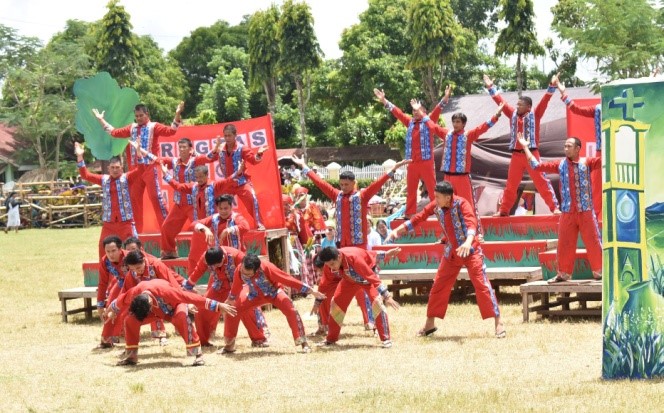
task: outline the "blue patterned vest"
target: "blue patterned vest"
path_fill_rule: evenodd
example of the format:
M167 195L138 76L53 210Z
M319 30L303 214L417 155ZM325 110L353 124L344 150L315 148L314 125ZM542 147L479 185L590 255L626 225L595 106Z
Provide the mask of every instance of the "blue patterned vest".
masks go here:
M246 278L243 276L243 280L250 290L247 296L248 300L252 300L258 296L259 290L265 297L275 298L279 292L279 288L272 284L265 274L263 270L259 268L253 277Z
M449 212L454 232L454 237L458 247L465 242L467 237L467 227L460 207L461 201L457 199L452 202L451 206L447 211ZM446 210L437 206L434 211L434 212L442 227L446 237L449 241L450 236L447 232L445 225L445 214ZM444 257L449 259L452 248L452 244L448 241L445 245Z
M457 136L456 145L453 145L453 140L454 132L450 130L445 139L444 146L444 150L442 162L441 171L445 172L462 173L466 172L467 138L465 132L465 131ZM453 152L456 154L456 160L454 165L451 165Z
M120 274L115 267L110 261L108 258L105 258L104 264L106 269L108 273L112 275L117 281L119 288L122 288L124 284L124 277L120 275ZM108 290L107 293L108 295Z
M213 215L215 210L214 193L214 189L213 184L207 184L204 190L205 207L206 215L205 217L198 217L198 212L196 204L193 209L193 215L195 221ZM199 186L197 183L192 189L192 198L195 203L197 200L199 190Z
M590 168L588 167L584 158L580 158L578 163L572 162L573 172L574 177L571 177L568 166L569 160L566 158L559 163L560 187L562 201L561 212L570 212L573 197L578 212L593 210L592 199L592 193L590 181ZM570 178L575 180L576 193L573 195L570 192Z
M602 117L601 104L597 104L595 108L594 115L594 121L596 141L596 150L601 152L602 130Z
M412 159L412 134L416 123L419 123L420 141L420 147L422 160L428 160L432 159L432 154L430 136L430 131L423 119L418 122L411 119L407 129L405 147L406 151L405 158L408 159Z
M139 141L140 147L148 152L151 152L154 135L154 128L157 122L148 122L147 124L140 128L140 136L139 133L139 128L138 124L134 123L131 125L130 134L130 140L133 142ZM130 145L130 151L132 164L149 164L150 160L146 157L138 158L134 147Z
M233 280L233 276L236 268L233 258L229 255L225 255L226 263L225 267L226 275L227 280L229 285L232 285ZM217 271L211 266L209 266L209 273L213 278L213 282L212 287L215 291L219 291L224 282L219 278Z
M237 171L242 160L242 151L243 145L239 143L236 143L236 148L231 153L231 160L234 174ZM228 178L231 176L226 176L227 165L226 163L227 151L225 146L220 152L219 159L220 168L225 177ZM244 174L236 178L236 183L240 186L246 183L247 179Z
M184 182L181 183L195 182L195 178L194 167L195 157L192 156L184 167ZM175 180L179 182L179 174L181 169L184 165L180 165L178 158L173 158L172 161L173 176ZM173 199L175 204L180 204L181 199L182 195L180 191L174 190L174 195ZM186 194L187 205L193 205L193 198L191 194Z
M361 206L361 196L359 190L349 196L350 212L350 218L349 216L351 240L353 245L361 245L365 243L365 238L363 232ZM336 237L337 242L341 242L341 237L344 231L343 226L344 224L342 218L342 201L344 196L343 192L339 192L336 202L336 220L338 229Z
M126 174L123 174L113 182L116 186L118 200L117 198L122 222L131 221L133 220L133 214L128 183ZM103 206L102 219L103 222L111 222L111 190L112 178L108 175L102 175L102 208Z
M536 122L534 113L530 110L523 118L523 134L524 139L529 140L529 149L537 149L536 134ZM510 140L509 150L515 150L517 142L518 120L518 116L516 111L514 111L511 121Z
M219 224L221 219L218 212L212 215L212 220L213 232L215 239L215 246L218 247L220 246L220 241L218 237L219 231ZM240 238L238 234L232 233L230 235L230 246L239 250L240 250ZM236 225L235 221L236 213L232 213L230 218L227 221L227 228L235 227Z

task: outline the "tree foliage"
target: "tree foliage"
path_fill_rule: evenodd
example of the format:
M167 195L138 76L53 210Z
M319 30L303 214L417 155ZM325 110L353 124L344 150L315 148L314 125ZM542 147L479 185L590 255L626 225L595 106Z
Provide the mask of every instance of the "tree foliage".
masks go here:
M634 0L627 2L620 0L561 0L552 9L554 17L552 26L562 39L569 41L579 56L597 61L599 71L611 80L621 78L649 76L655 68L661 65L664 52L664 27L662 19L663 11L646 0Z
M249 94L246 87L242 71L238 68L232 69L228 74L224 68L220 68L215 81L211 84L204 84L201 89L202 93L202 100L198 107L198 111L211 110L215 113L217 122L226 122L249 118Z
M279 10L274 4L266 10L254 13L251 17L249 24L248 36L249 72L249 80L250 90L254 91L263 90L265 94L270 113L274 116L275 112L276 98L277 93L278 65L280 56L278 32L278 27L280 16Z
M111 0L107 5L108 11L101 20L101 26L97 44L96 62L98 70L108 72L122 86L127 86L134 81L138 71L139 59L138 40L133 33L129 15L122 6L118 4L118 0Z
M517 55L517 60L515 70L516 74L517 90L520 94L524 87L522 68L522 58L525 56L539 56L544 54L544 50L537 40L534 24L534 13L532 0L500 0L499 4L501 8L499 14L500 19L507 23L506 27L500 31L496 44L496 48L495 52L497 56L504 56Z
M9 71L17 68L24 67L27 61L36 54L41 45L40 41L36 38L22 36L13 28L0 24L0 82L4 79Z

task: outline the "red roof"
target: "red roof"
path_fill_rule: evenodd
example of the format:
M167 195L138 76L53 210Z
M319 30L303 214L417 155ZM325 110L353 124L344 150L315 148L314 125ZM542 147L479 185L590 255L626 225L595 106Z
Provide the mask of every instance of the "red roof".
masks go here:
M13 132L15 131L15 128L11 128L5 125L0 123L0 153L7 156L12 154L15 152L15 148L16 142L13 136Z

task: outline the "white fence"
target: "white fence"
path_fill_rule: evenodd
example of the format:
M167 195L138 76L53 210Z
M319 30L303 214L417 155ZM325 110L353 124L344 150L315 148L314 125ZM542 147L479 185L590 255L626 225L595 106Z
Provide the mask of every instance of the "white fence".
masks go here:
M362 168L350 166L342 166L338 173L349 171L354 173L356 179L370 179L374 180L379 178L386 173L386 169L384 166L376 164L372 164L362 167ZM317 172L320 176L326 179L330 178L331 172L331 168L318 167ZM397 181L406 177L406 167L399 168L395 174Z

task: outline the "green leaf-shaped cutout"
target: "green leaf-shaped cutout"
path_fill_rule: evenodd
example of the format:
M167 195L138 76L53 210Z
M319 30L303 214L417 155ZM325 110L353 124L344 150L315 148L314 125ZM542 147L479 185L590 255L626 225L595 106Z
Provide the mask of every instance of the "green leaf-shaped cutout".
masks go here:
M106 72L99 72L93 77L75 80L73 91L77 99L76 127L79 132L84 135L86 143L95 158L105 160L121 153L128 143L128 139L120 139L112 138L101 126L91 110L95 108L101 112L105 110L105 118L107 122L115 127L122 127L134 121L134 107L139 101L138 93L130 88L120 88L117 82Z

